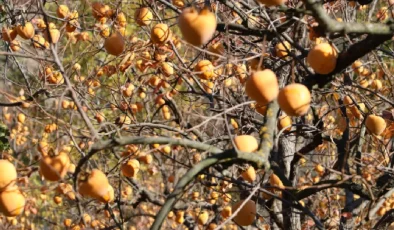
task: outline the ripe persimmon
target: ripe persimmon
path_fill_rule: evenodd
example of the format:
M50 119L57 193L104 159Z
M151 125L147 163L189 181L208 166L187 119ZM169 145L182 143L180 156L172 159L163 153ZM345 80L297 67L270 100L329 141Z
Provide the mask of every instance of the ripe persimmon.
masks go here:
M234 142L238 150L244 152L253 152L257 150L258 148L258 144L257 139L250 135L239 135L234 138Z
M247 79L245 86L245 91L248 96L254 100L255 100L261 105L265 105L277 98L279 91L279 87L277 78L274 72L268 69L260 71L255 72Z
M164 44L171 39L172 35L172 33L168 25L160 23L161 24L156 24L151 30L151 41L155 44L163 45Z
M18 34L16 29L8 29L7 27L3 27L2 30L2 39L5 41L10 42L14 40Z
M214 71L214 67L210 61L208 60L202 60L197 63L197 64L194 68L194 70L197 72L201 72L197 75L202 79L207 80L214 78L216 75Z
M115 56L119 56L124 51L125 47L125 42L123 36L118 32L113 32L112 35L105 39L104 46L104 47L107 52L108 53Z
M367 130L371 133L375 135L380 135L384 131L386 127L386 123L384 119L382 117L375 115L369 115L366 119L365 125L366 125Z
M41 49L45 48L45 38L42 36L38 34L34 36L33 39L33 46L36 48L43 48Z
M14 186L13 187L1 192L0 195L0 212L4 214L5 216L10 217L18 216L19 215L23 212L25 204L25 197L21 192L18 187Z
M25 22L25 24L23 25L18 25L16 28L16 30L19 36L20 36L24 39L30 39L34 37L35 33L34 27L32 23L30 22Z
M284 131L290 131L291 129L292 128L287 126L291 126L292 122L292 121L291 117L285 115L278 118L278 125L277 123L278 129L279 131L287 127L289 127Z
M16 181L17 177L17 172L14 165L9 161L8 160L0 159L0 190L2 190L8 186L12 186Z
M276 54L277 57L282 58L288 56L288 49L290 52L291 46L291 44L287 41L282 41L284 42L280 42L275 46Z
M131 159L124 164L121 167L122 174L127 177L135 177L137 174L140 168L140 164L138 160L134 159Z
M20 42L16 40L14 40L10 42L10 47L12 51L17 52L20 50L21 46Z
M106 176L101 170L97 169L93 169L89 175L84 180L80 180L78 184L78 189L79 193L83 196L88 196L94 198L100 198L108 196L111 192L109 187L110 185Z
M217 23L215 14L211 12L208 8L204 8L199 12L193 7L184 9L179 17L178 21L178 25L182 34L184 39L189 43L195 46L200 46L206 44L213 36L216 30Z
M332 45L331 45L327 43L322 43L317 45L310 49L310 50L307 57L307 61L308 63L315 72L319 74L327 74L331 72L335 69L337 60L337 52Z
M40 162L40 172L41 174L46 180L51 181L57 181L61 179L67 174L70 163L70 160L68 154L64 152L60 152L58 155L54 156L50 156L48 155L43 157Z
M256 180L256 172L253 166L249 166L241 175L243 179L251 183Z
M69 10L68 6L64 5L59 5L56 11L58 17L61 18L66 18L68 15L70 11Z
M198 221L197 221L199 225L204 225L208 222L209 216L209 215L208 211L205 210L203 211L200 213L199 213L198 217Z
M134 18L137 24L141 26L146 26L150 24L152 22L153 16L152 12L150 11L148 7L143 7L141 8L136 10L134 16Z
M256 205L254 201L250 200L248 200L244 205L238 212L237 214L233 219L234 222L242 226L246 226L250 225L254 222L256 215ZM232 210L233 212L237 212L237 211L241 205L242 204L246 201L243 200L241 200L232 206Z
M301 84L297 83L292 84L288 85L281 90L280 91L278 97L278 102L281 109L289 116L301 116L307 113L310 107L311 99L311 95L309 89L305 86Z

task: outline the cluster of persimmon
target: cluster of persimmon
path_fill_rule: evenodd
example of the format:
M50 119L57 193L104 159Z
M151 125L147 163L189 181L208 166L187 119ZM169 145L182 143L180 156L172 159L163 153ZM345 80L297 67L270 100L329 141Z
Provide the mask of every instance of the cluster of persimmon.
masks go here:
M23 212L25 205L26 201L25 196L22 192L17 185L17 172L15 166L9 161L1 158L0 163L0 212L4 215L8 217L14 217L19 215Z

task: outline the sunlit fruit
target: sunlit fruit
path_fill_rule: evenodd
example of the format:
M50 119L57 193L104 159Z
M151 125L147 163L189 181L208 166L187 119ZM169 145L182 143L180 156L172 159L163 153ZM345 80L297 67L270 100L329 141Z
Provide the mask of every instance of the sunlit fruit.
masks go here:
M291 127L288 127L292 125L292 122L291 117L285 115L278 118L278 130L280 131L285 128L286 128L285 131L290 131L291 129Z
M107 38L109 37L111 33L111 29L109 25L107 24L104 24L100 25L97 27L100 32L100 34L103 38ZM116 33L115 31L114 35Z
M283 189L284 188L284 184L283 183L277 175L273 173L273 174L270 175L269 181L272 186L278 187Z
M110 185L106 176L101 170L97 169L93 169L89 175L88 176L88 177L83 180L79 181L78 186L78 190L81 195L91 197L97 199L101 201L110 201L113 190Z
M208 211L205 210L201 212L198 216L198 224L201 225L205 225L208 221L209 215Z
M287 41L282 41L284 42L280 42L275 46L276 54L277 57L282 58L288 56L288 50L289 52L291 48L291 44Z
M311 99L311 95L309 89L304 85L298 83L294 83L287 86L280 90L278 97L278 102L281 109L289 116L301 116L307 113L310 107Z
M62 197L60 196L55 196L53 200L55 204L61 204L62 202Z
M70 227L72 223L72 220L68 218L66 219L64 219L63 223L65 227Z
M158 44L160 45L164 44L171 39L172 35L172 33L168 25L164 24L160 23L162 24L156 24L151 30L151 40L154 44Z
M2 39L5 41L10 42L14 40L18 34L16 29L8 29L7 27L3 27L2 30Z
M262 115L265 116L267 111L267 107L266 105L262 105L257 103L255 106L255 110Z
M208 60L202 60L197 63L197 64L194 68L195 71L198 72L199 72L198 75L201 79L208 80L214 78L216 75L214 71L214 67L212 63Z
M372 81L371 86L374 90L381 90L383 86L382 81L378 79L376 79Z
M24 39L30 39L34 37L35 33L34 27L32 23L30 22L25 22L25 24L23 25L18 25L16 28L18 35L22 37Z
M184 7L185 5L185 4L184 0L172 0L172 4L177 7L180 8Z
M315 171L321 175L324 173L325 169L321 164L317 164L315 167Z
M239 135L234 138L234 142L238 150L244 152L253 152L257 150L258 148L258 143L255 137L254 137L250 135Z
M59 5L56 11L58 17L61 18L66 18L69 13L69 8L65 5Z
M178 224L182 224L184 221L184 211L177 211L176 213L175 220Z
M123 12L119 12L116 18L116 20L117 24L121 27L125 27L127 24L127 20L125 14Z
M174 68L172 64L173 63L165 62L161 62L161 69L163 72L167 77L173 75L174 73Z
M279 92L279 87L277 78L274 72L268 69L260 71L255 72L247 79L245 86L245 91L248 96L252 99L257 101L260 105L266 105L277 97Z
M10 162L8 160L0 159L0 190L2 190L8 186L12 186L16 181L17 177L17 174L15 166Z
M256 177L256 172L253 166L249 166L241 175L243 179L251 183L254 181L255 181Z
M191 7L192 8L187 8L183 10L178 19L178 25L183 36L184 40L191 44L196 46L200 46L205 44L211 40L216 30L216 24L217 26L216 18L215 14L211 12L208 8L204 8L199 13L195 8Z
M387 7L381 7L377 13L376 18L377 16L378 20L382 22L389 18L389 11Z
M34 36L33 39L33 46L36 48L45 48L45 38L40 35L38 35L38 34Z
M226 206L222 209L221 214L221 216L225 219L231 216L232 214L232 207L230 206Z
M315 72L319 74L327 74L331 72L335 69L337 60L337 53L333 46L327 43L322 43L313 47L309 52L307 57L307 61L308 63Z
M10 42L10 47L12 51L17 52L20 50L21 46L20 42L16 40Z
M355 72L360 74L361 73L364 71L363 63L359 60L357 60L352 64L352 68Z
M63 178L67 173L70 164L70 160L68 155L64 152L60 152L58 155L54 156L45 156L41 159L40 164L40 172L41 174L46 180L51 181L57 181Z
M230 123L234 129L238 129L239 127L238 123L237 122L237 121L232 118L230 119Z
M250 225L254 222L256 215L256 205L254 201L250 200L248 200L244 205L238 212L237 214L233 219L234 222L242 226L246 226ZM232 211L235 213L245 201L246 200L241 200L232 206Z
M60 35L60 31L58 29L54 28L50 28L49 30L50 38L51 39L47 38L48 42L49 40L54 44L55 44L59 41Z
M384 119L382 117L374 115L369 115L366 120L365 124L368 131L371 133L375 135L379 135L384 131L386 127L386 123Z
M19 189L16 186L14 187L1 192L0 195L0 212L4 214L5 216L10 217L17 216L21 214L23 212L25 204L25 198L24 196Z
M153 16L152 12L147 7L143 7L141 8L136 10L134 16L134 18L137 24L141 26L146 26L150 24L152 22Z
M115 56L119 56L124 51L125 47L125 42L123 36L118 32L114 32L112 35L105 39L104 46L104 47L107 52L108 53Z
M121 167L122 174L127 177L135 177L137 174L140 168L140 164L138 160L134 159L131 159L124 164Z
M19 113L17 116L17 121L22 124L25 122L26 118L26 117L23 113Z

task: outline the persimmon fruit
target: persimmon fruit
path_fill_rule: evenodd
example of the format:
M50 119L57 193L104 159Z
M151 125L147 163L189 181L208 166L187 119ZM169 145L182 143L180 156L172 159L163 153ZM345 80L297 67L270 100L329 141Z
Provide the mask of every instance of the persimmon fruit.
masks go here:
M215 14L211 12L208 8L204 8L199 12L193 7L189 8L185 8L179 17L178 21L178 25L182 34L183 38L189 43L195 46L200 46L205 44L211 40L216 30L217 23Z
M277 98L279 91L279 87L277 78L275 74L272 70L266 69L267 70L257 71L252 74L246 82L245 87L245 91L248 96L252 99L257 101L261 105L265 105Z
M279 91L278 97L278 103L281 109L289 116L301 116L307 113L310 107L311 99L311 95L309 89L304 85L297 83L295 83L288 85Z
M244 152L253 152L257 150L258 148L258 143L255 137L254 137L250 135L239 135L234 138L234 142L238 150Z

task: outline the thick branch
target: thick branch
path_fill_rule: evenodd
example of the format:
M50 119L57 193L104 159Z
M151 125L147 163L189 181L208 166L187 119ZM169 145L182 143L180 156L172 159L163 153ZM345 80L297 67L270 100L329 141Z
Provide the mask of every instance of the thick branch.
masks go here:
M363 35L361 34L378 35L388 35L392 36L394 33L394 26L390 22L386 24L382 23L367 23L365 22L361 23L339 22L331 18L326 12L322 5L322 1L312 0L304 1L307 9L309 9L321 28L328 33L354 34Z
M75 171L73 180L74 184L74 188L76 191L76 182L79 174L82 168L90 158L94 156L98 152L107 149L119 146L124 146L130 144L167 144L178 145L186 147L193 148L203 151L207 151L211 153L220 153L224 151L211 145L205 144L200 142L184 139L179 139L163 137L146 137L140 136L142 137L126 137L116 138L109 140L103 140L98 142L93 145L88 154L79 161Z
M367 54L373 50L386 41L391 39L392 35L369 35L363 40L356 43L352 45L346 50L341 53L338 58L336 67L332 73L325 75L317 74L311 75L306 77L304 83L307 87L312 88L318 87L321 88L323 87L334 79L334 75L343 71L355 61L360 58Z
M252 153L237 153L234 149L218 154L214 155L202 161L189 170L180 180L174 189L174 190L168 197L165 203L162 207L157 215L155 220L150 230L159 230L164 220L175 204L178 199L182 196L185 187L200 173L206 169L216 164L225 163L225 162L244 161L253 162L260 168L266 163L262 157L256 154Z

